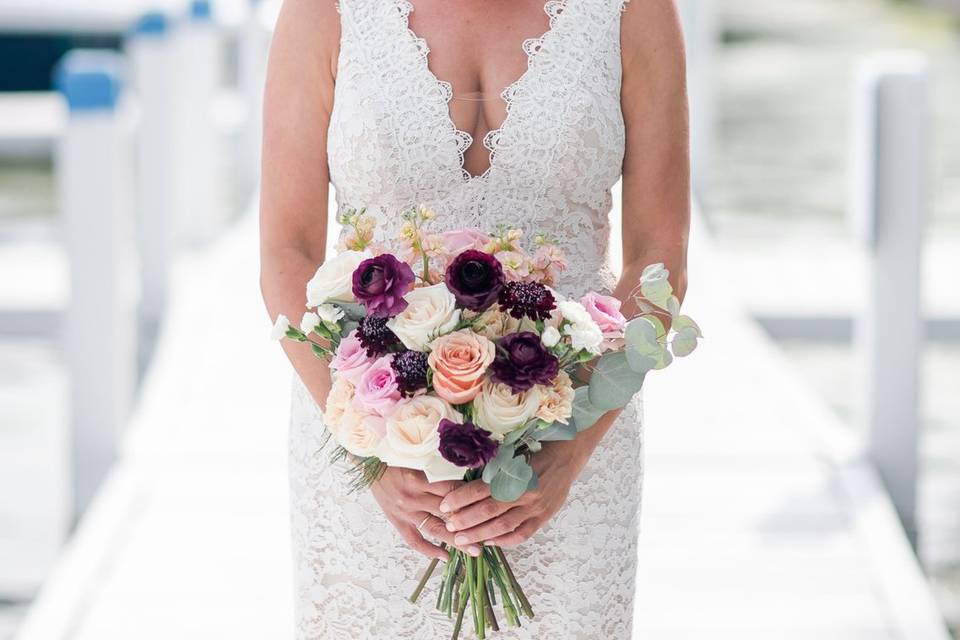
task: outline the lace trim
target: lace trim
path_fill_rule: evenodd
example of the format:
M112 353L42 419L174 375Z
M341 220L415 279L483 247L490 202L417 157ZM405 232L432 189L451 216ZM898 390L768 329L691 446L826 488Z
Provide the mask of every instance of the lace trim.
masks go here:
M546 0L543 11L549 16L548 28L541 37L525 39L521 46L527 57L527 68L517 79L502 90L500 95L505 107L505 117L499 128L489 130L481 142L488 151L488 167L479 175L472 175L465 167L465 153L472 146L474 139L470 133L458 128L450 113L449 104L453 97L452 86L450 82L439 79L429 67L428 55L431 51L427 40L414 32L409 26L409 15L415 10L410 0L395 0L395 4L403 25L416 50L416 55L425 71L435 83L445 106L449 127L459 158L462 180L466 182L486 180L494 165L496 153L502 133L509 121L514 99L528 79L535 67L535 62L546 41L555 35L559 17L563 14L568 0Z

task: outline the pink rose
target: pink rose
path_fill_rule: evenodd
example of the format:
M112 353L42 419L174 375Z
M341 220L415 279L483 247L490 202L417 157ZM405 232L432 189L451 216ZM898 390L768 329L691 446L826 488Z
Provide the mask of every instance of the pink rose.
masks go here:
M388 354L372 362L359 378L354 394L353 405L355 409L384 417L388 416L394 409L401 398L401 394L395 372L391 365L393 356Z
M616 341L623 338L623 333L626 323L626 319L620 311L621 301L613 297L591 292L582 297L581 303L592 319L599 327L604 337L603 348L610 348L616 345Z
M450 259L469 249L482 250L490 241L490 237L483 233L479 229L471 228L466 229L450 231L440 234L441 241Z
M355 330L342 339L330 363L330 367L337 372L338 376L343 378L356 385L364 372L369 369L374 360L367 355L366 349L362 346Z

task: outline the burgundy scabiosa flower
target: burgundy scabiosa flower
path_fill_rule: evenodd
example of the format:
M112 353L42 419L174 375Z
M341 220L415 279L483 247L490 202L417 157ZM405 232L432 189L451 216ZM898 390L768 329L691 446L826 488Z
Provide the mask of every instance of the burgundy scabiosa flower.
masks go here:
M491 380L509 386L514 393L520 393L529 389L538 384L551 385L559 372L559 360L542 345L540 336L533 332L517 332L503 337L497 344L497 355L491 366Z
M459 305L472 311L480 312L491 306L497 299L504 285L504 276L502 266L494 256L479 250L469 249L456 256L447 267L445 275L445 283Z
M428 354L423 352L408 350L396 354L393 359L391 365L397 375L398 386L403 396L408 397L427 387Z
M442 457L456 466L474 469L485 465L496 456L499 444L490 437L491 433L468 422L460 424L444 418L440 422L438 429L440 439L439 450Z
M385 253L362 261L352 274L352 290L356 299L365 306L368 314L381 317L388 317L396 315L406 309L407 303L403 296L412 288L415 278L411 267L390 254Z
M366 350L369 357L378 357L384 355L394 347L400 344L400 340L387 326L388 318L368 315L361 319L356 330L356 334L361 344Z
M511 281L504 286L499 296L499 302L501 311L509 312L511 316L517 319L521 319L525 316L533 320L544 320L549 318L551 311L556 308L556 301L549 289L541 283L532 282Z

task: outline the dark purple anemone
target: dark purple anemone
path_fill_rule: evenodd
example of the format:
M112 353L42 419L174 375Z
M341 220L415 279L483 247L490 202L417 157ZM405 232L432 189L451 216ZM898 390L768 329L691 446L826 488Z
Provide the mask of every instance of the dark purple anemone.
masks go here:
M412 288L415 278L411 267L390 254L383 254L362 261L352 275L352 290L356 300L365 306L368 314L380 317L390 317L400 313L406 308L407 303L403 296Z
M515 393L520 393L529 389L538 384L551 385L559 372L559 360L542 345L540 336L533 332L519 332L506 335L497 343L497 355L491 366L491 379L495 382L505 384Z
M504 276L501 264L494 256L484 252L470 249L462 252L451 261L446 270L445 277L446 286L454 296L460 306L475 312L484 311L496 301L504 285Z
M482 467L496 456L499 444L490 437L491 433L468 422L460 424L443 418L439 425L439 434L440 438L439 451L442 457L456 466L474 469Z

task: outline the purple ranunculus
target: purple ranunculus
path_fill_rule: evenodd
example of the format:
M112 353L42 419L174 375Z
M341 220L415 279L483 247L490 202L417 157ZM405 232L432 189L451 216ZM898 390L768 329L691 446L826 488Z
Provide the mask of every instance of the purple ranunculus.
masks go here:
M352 290L356 299L365 306L368 314L380 317L390 317L398 314L406 308L407 303L403 296L412 288L415 278L411 267L390 254L385 253L362 261L352 275Z
M497 355L491 366L491 378L494 382L506 384L515 393L520 393L529 389L538 384L551 385L559 372L559 360L542 345L540 336L533 332L519 332L504 336L497 344Z
M498 448L497 442L490 438L491 433L468 422L460 424L446 419L442 419L438 428L440 440L439 451L442 457L456 466L474 469L482 467L496 456Z
M456 256L447 267L445 275L446 286L454 296L460 306L475 312L484 311L497 300L505 280L501 264L495 257L482 251L469 249Z

